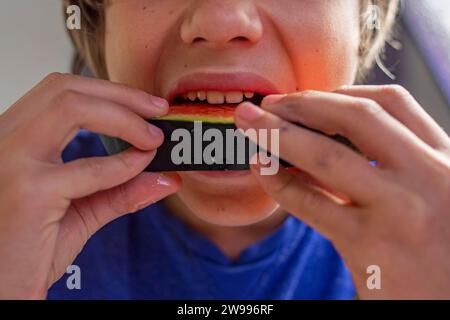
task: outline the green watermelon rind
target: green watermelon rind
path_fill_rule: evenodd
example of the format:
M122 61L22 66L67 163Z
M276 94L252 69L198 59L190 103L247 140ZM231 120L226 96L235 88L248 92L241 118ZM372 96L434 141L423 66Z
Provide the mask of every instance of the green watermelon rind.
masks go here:
M153 121L172 121L191 122L195 122L197 121L206 123L217 124L234 124L234 119L228 119L230 118L224 119L220 119L209 117L190 117L170 116L167 116L163 117L151 119Z
M169 114L158 118L150 119L153 121L172 121L191 122L195 122L197 121L206 123L217 124L234 124L234 108L230 107L206 106L199 107L195 106L176 106L169 109Z

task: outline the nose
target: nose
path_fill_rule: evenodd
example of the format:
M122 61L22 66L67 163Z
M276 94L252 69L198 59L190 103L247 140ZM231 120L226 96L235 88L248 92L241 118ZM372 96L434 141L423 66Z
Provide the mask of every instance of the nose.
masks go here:
M252 1L232 0L198 0L193 2L181 26L181 38L187 44L202 42L218 46L226 46L232 43L241 42L256 43L262 37L263 31L263 26L257 9Z

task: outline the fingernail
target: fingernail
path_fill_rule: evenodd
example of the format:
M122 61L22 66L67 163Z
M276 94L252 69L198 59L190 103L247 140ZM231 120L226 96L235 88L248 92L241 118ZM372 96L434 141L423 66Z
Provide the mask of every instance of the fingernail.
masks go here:
M153 187L159 186L160 187L170 187L175 186L177 182L176 183L175 179L169 177L163 174L161 174L157 177L156 181L156 185L153 185ZM135 206L134 212L141 210L157 202L157 196L155 199L155 195L152 195L152 197L143 201L139 203Z
M239 108L238 114L237 114L239 118L246 122L252 122L263 116L265 112L261 108L254 105L250 103L243 103Z
M153 125L149 124L148 126L149 132L152 138L160 138L164 136L163 131L159 128Z
M164 186L170 186L174 184L176 182L173 179L163 174L159 175L156 181L157 185Z
M287 96L284 94L280 94L276 95L270 95L264 98L261 104L261 107L266 107L266 106L275 104L282 100L282 99Z
M165 109L169 107L169 106L168 102L164 99L159 97L153 96L152 97L152 104L156 107L161 109Z

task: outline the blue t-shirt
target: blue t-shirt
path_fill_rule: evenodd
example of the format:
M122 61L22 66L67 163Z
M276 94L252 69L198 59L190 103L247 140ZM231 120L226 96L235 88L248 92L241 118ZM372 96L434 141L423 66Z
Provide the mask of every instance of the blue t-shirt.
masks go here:
M71 274L66 274L49 290L48 299L354 299L355 291L350 274L330 242L291 215L276 231L247 248L237 260L230 260L210 241L195 231L168 211L161 202L142 210L138 213L122 217L105 226L90 239L73 264L79 266L81 271L81 289L68 289L67 281ZM63 157L66 162L81 157L105 155L105 151L97 135L82 131L64 152Z

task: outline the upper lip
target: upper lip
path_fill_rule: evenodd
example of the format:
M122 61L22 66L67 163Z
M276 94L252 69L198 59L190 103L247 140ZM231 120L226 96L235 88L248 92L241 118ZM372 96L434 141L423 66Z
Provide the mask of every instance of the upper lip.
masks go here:
M237 91L258 93L264 96L279 93L279 91L271 81L264 77L255 73L247 72L221 73L210 73L202 72L200 73L192 73L182 77L174 83L166 98L171 104L175 99L176 97L182 94L194 91L215 91L226 92Z

